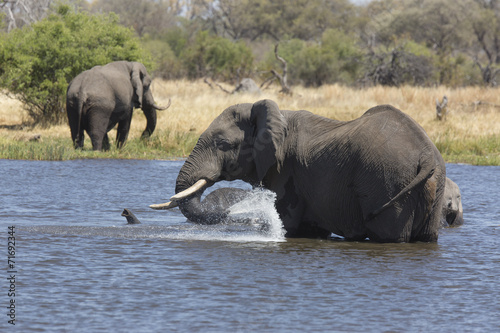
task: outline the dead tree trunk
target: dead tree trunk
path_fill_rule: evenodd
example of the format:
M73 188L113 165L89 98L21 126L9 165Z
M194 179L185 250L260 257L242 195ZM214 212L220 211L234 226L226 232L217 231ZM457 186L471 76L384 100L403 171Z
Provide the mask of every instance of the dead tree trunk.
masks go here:
M280 82L282 88L280 92L288 95L292 95L292 93L291 89L288 85L287 80L287 63L283 58L279 56L278 52L278 48L279 44L275 44L275 49L274 51L276 59L282 63L283 70L282 74L279 74L276 70L272 69L270 72L274 75L272 77L266 80L262 83L261 88L263 87L265 83L268 83L273 80L277 78Z

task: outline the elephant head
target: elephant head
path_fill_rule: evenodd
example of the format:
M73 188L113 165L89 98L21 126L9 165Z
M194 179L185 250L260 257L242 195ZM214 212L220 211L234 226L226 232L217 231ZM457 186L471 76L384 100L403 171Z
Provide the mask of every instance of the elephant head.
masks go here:
M446 177L443 206L443 218L448 226L458 226L464 224L463 215L463 211L461 199L461 195L460 190L457 184L450 179Z
M143 138L149 138L155 129L157 120L156 110L166 110L170 105L170 99L167 106L163 107L156 105L150 87L152 80L143 64L136 62L130 62L130 73L131 83L134 91L133 104L135 108L141 108L143 111L147 120L147 125L141 136Z
M274 101L264 100L251 104L240 104L229 107L220 114L200 137L192 152L180 170L176 183L176 195L171 198L179 207L184 215L191 221L206 224L225 218L225 211L221 209L214 209L207 211L200 202L201 195L206 188L221 180L230 180L240 179L255 186L261 182L271 166L280 164L283 158L283 144L286 133L286 119ZM167 204L153 205L152 208L161 209L172 202Z

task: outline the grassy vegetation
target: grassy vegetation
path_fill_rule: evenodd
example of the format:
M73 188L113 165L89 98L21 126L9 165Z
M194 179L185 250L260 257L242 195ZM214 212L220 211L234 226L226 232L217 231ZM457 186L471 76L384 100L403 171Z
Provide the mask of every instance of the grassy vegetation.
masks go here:
M391 104L407 113L423 127L441 152L446 162L485 165L500 165L500 95L498 89L474 87L451 89L444 87L429 88L415 87L392 88L388 87L375 87L361 90L335 85L329 85L318 88L295 87L293 97L278 94L279 87L272 87L259 96L245 94L229 95L219 90L214 90L201 81L170 81L154 80L152 88L157 104L167 104L168 99L172 98L172 106L167 110L159 113L157 129L149 141L143 141L139 138L147 122L140 109L135 112L127 145L121 150L114 148L107 152L92 152L88 137L83 151L72 149L69 126L65 124L44 128L22 126L26 118L19 101L0 96L0 158L10 159L57 160L93 158L148 159L169 159L188 156L199 136L219 113L230 105L268 98L275 100L282 109L296 110L305 109L320 115L341 120L351 120L360 116L370 107L381 104ZM447 121L436 121L434 101L444 95L449 98ZM37 141L28 141L38 133L42 137ZM111 142L117 133L113 130L110 134Z

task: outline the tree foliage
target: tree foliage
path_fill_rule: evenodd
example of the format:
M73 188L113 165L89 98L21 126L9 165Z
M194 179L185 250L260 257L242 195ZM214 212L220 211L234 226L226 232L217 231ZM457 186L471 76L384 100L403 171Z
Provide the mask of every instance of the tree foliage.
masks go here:
M127 27L133 28L141 38L147 34L156 34L166 29L175 27L176 20L176 16L181 13L183 5L183 1L162 1L140 0L95 0L91 6L92 13L114 13L118 15L121 24Z
M51 123L60 122L64 117L61 111L64 109L66 88L71 79L81 72L94 66L118 60L141 61L146 63L138 42L132 31L118 24L118 17L112 14L100 15L91 15L85 12L76 13L67 5L60 5L48 17L29 26L14 30L1 38L0 63L0 86L6 89L22 101L29 115L35 123Z
M2 12L0 26L7 32L0 37L0 85L23 100L34 120L60 121L66 86L69 80L80 72L93 66L120 59L145 61L144 54L151 53L156 75L169 79L209 77L234 83L244 77L260 77L265 80L272 70L279 70L282 66L273 51L278 43L280 58L287 61L288 83L312 86L335 83L354 85L360 84L405 85L442 85L460 86L481 84L495 86L500 72L500 0L376 0L357 6L348 0L96 0L91 3L83 0L65 0L77 4L86 11L76 12L65 6L59 6L56 12L45 9L52 0L18 0L6 3L0 1Z
M350 36L336 29L328 29L323 34L319 43L315 42L308 42L295 38L283 43L280 49L280 55L287 61L289 69L289 76L291 84L302 84L306 86L320 86L324 84L338 83L353 84L356 80L359 74L361 68L362 52L356 45L352 44ZM269 52L266 62L262 65L261 70L268 71L271 69L281 67L275 58L274 53Z
M139 35L143 36L145 31L158 42L148 44L157 49L165 49L165 57L156 59L163 63L161 73L165 77L176 77L184 75L196 77L206 69L199 61L195 64L186 64L184 55L193 52L193 46L200 31L208 31L210 35L226 39L232 42L244 41L253 50L256 68L268 70L272 66L274 45L280 42L282 52L288 51L285 45L297 40L301 41L301 47L296 52L285 57L290 63L289 71L291 82L313 85L335 82L354 84L371 76L375 66L380 66L401 79L394 80L371 80L379 84L386 82L393 84L426 84L465 85L482 83L486 85L495 85L500 66L500 7L498 0L383 0L371 1L364 5L355 5L349 0L183 0L141 0L124 7L119 0L98 0L92 7L102 11L114 11L120 13L122 23L133 27ZM329 54L323 40L326 31L337 31L348 36L346 43L351 50L356 50L356 54L345 60ZM419 54L395 44L394 40L406 40L428 51L427 55ZM381 66L391 54L403 62L396 66ZM162 13L164 20L153 19L151 7ZM160 43L168 43L168 47L160 47ZM172 75L168 70L168 66L173 66ZM364 53L360 58L358 51Z
M236 81L238 76L247 77L250 73L252 69L253 57L251 50L242 41L234 42L222 37L215 36L206 31L200 31L182 53L183 61L188 71L188 77L193 78L199 78L208 76L217 79L228 81Z

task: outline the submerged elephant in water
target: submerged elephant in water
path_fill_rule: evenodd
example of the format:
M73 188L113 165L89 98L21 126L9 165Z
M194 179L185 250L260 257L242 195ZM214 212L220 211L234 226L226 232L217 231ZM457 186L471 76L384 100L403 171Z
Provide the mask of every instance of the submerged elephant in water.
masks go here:
M139 220L133 213L130 209L125 208L122 213L121 216L123 216L126 218L127 222L127 224L141 224L141 222Z
M73 142L75 148L82 148L84 144L84 130L88 133L94 150L109 150L109 141L107 133L118 123L116 143L120 149L125 143L129 132L134 108L141 108L147 120L146 128L142 134L143 139L149 137L155 129L157 120L156 111L166 109L170 104L165 107L157 106L154 100L150 88L151 80L144 65L138 62L116 61L103 66L96 66L77 75L70 83L67 90L67 96L66 109Z
M457 184L450 179L446 177L446 182L444 196L443 207L442 211L443 213L442 217L445 222L446 220L446 225L451 226L458 226L464 224L463 216L463 212L460 189Z
M248 103L231 106L215 119L201 136L179 173L176 183L176 194L172 198L187 218L198 223L207 223L208 217L201 208L201 197L204 190L218 181L240 179L254 186L262 186L276 193L276 209L289 236L329 236L332 232L349 240L362 240L366 238L381 242L437 241L445 183L446 171L442 156L422 128L409 116L389 105L378 106L370 109L358 119L342 122L318 116L306 111L282 111L273 101L263 100L252 104Z

